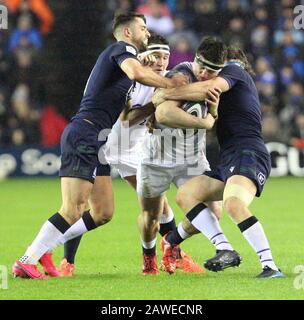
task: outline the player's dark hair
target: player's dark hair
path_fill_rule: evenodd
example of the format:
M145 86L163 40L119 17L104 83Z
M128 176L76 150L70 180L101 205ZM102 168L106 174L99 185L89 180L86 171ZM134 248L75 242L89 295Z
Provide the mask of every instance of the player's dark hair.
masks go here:
M235 45L231 45L228 47L227 54L227 60L237 60L241 62L244 68L250 75L254 76L255 74L255 73L250 63L247 58L246 54L244 53L242 49Z
M206 59L216 64L224 64L226 60L227 54L227 50L226 46L220 39L213 37L209 36L207 36L202 39L202 41L197 50L197 54L203 56L205 60Z
M127 24L133 21L134 21L135 18L141 18L146 23L145 15L134 12L129 12L127 13L119 13L115 14L112 27L113 33L115 32L115 31L119 26Z
M169 45L169 42L162 36L158 34L151 32L150 33L150 38L148 40L148 45L154 44L158 44Z

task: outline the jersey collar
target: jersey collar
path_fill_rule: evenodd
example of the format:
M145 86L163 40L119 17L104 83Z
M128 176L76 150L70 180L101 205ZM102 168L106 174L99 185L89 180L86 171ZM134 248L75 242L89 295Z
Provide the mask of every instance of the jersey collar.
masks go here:
M245 69L244 65L241 61L237 60L230 60L226 62L225 65L225 66L230 65L236 65L242 68L243 69Z

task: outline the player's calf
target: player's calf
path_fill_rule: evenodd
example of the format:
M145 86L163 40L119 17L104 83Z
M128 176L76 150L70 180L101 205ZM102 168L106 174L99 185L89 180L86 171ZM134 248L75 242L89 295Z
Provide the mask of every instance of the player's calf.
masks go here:
M98 227L107 223L111 221L113 217L114 211L114 205L112 201L109 201L109 203L104 203L103 201L99 201L95 198L91 197L89 201L90 207L90 214L96 225Z

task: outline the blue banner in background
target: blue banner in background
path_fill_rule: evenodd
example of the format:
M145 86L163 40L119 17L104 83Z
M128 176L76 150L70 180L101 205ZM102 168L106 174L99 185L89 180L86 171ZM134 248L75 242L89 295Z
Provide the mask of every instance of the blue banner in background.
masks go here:
M39 146L24 146L20 147L0 147L0 178L8 177L20 177L25 176L29 177L48 176L58 176L58 172L60 167L60 147L46 148Z
M40 146L34 145L33 146L11 147L0 147L0 178L11 177L45 177L58 176L58 172L60 167L60 147L46 148ZM272 159L272 166L271 177L280 177L288 175L291 175L299 177L304 177L304 151L294 148L282 143L276 142L270 142L266 144ZM216 161L217 155L217 147L209 148L207 146L207 156L211 163L212 168L214 165L213 161ZM115 168L112 173L113 178L117 176Z

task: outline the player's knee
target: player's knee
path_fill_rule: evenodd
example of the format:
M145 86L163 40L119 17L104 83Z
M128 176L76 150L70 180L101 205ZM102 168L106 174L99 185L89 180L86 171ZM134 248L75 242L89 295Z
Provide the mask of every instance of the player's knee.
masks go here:
M96 224L98 226L103 225L111 221L113 217L113 211L106 211L106 213L105 211L100 219L97 219Z

